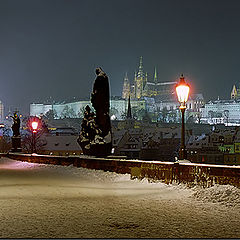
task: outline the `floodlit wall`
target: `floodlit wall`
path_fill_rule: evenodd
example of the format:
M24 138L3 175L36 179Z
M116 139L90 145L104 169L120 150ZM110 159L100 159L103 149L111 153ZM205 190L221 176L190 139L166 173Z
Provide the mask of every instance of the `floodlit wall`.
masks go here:
M49 105L42 104L38 104L32 103L34 104L30 104L30 116L37 116L39 117L41 115L45 115L50 109L51 111L53 106L48 104Z
M32 116L36 116L45 115L49 110L53 110L56 119L65 118L82 118L84 114L84 110L86 106L87 105L88 105L92 108L91 102L89 101L76 101L78 102L66 103L49 105L41 104L30 104L30 115ZM124 119L126 114L128 105L128 101L126 100L121 99L119 100L110 100L110 118L113 114L115 119L121 120ZM144 109L145 111L146 105L146 104L144 100L132 100L131 103L132 108L135 108L139 110Z

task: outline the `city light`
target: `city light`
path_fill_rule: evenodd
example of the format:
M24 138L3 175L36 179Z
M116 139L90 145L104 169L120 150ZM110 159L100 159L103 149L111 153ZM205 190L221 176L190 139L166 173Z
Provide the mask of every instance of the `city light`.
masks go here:
M112 115L110 119L112 120L116 120L116 116L114 115Z

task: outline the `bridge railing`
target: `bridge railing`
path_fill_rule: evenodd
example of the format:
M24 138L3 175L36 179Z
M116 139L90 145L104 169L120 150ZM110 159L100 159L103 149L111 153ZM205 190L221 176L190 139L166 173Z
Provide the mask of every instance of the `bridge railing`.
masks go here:
M240 187L240 166L217 165L209 164L185 163L164 162L158 161L130 160L132 159L121 159L110 156L107 158L99 158L81 155L77 156L62 156L42 155L32 154L8 153L1 156L20 161L25 161L33 163L51 164L67 166L72 165L76 167L81 167L91 169L101 170L114 172L124 174L129 173L132 179L136 178L141 179L146 178L151 181L161 181L167 184L176 183L183 183L190 187L197 185L204 187L209 187L215 184L225 185L227 184Z

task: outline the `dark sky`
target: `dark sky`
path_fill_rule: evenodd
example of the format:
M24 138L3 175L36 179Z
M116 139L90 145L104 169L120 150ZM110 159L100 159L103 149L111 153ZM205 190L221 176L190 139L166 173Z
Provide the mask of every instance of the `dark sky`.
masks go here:
M112 95L120 95L125 71L132 79L139 62L139 57L143 56L144 68L152 78L155 65L157 68L160 81L175 81L181 73L185 74L194 92L202 92L206 100L218 98L229 98L232 85L240 83L240 0L227 0L223 1L217 0L86 0L0 0L0 98L6 107L16 107L23 112L29 111L29 103L43 101L51 96L55 99L68 99L74 97L80 98L89 97L95 77L95 67L101 66L108 75L110 80Z

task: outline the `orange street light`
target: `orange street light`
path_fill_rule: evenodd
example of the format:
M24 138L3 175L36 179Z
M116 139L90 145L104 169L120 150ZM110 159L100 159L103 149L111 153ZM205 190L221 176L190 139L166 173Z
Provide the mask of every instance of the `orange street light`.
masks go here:
M180 108L182 115L182 122L181 141L181 145L179 151L179 159L185 159L187 158L187 154L185 144L185 132L184 115L186 107L186 103L188 99L190 88L188 84L185 81L183 74L182 74L179 82L176 86L176 91L178 98L178 100L180 103L181 104L179 108Z
M186 109L185 103L187 102L189 94L190 88L189 86L185 81L183 74L182 74L180 78L180 80L176 87L176 91L178 98L178 100L181 104L181 106L185 106Z

